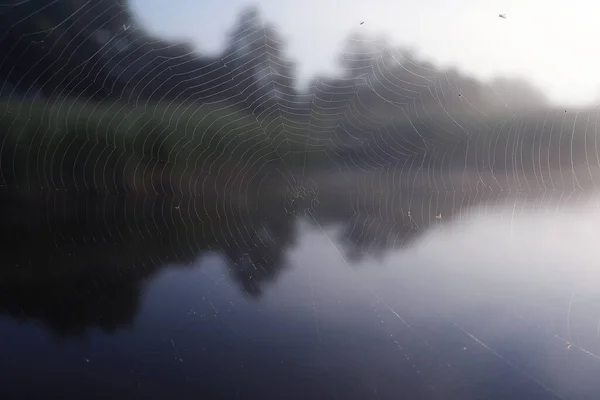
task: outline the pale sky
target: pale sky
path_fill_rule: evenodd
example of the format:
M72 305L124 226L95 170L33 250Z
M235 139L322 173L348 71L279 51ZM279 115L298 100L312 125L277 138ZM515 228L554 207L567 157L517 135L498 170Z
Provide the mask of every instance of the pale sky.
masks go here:
M336 59L348 34L358 31L384 36L394 45L404 45L417 50L420 56L444 67L453 66L464 72L486 79L496 76L514 76L525 77L539 87L554 101L570 105L592 102L598 103L600 99L600 1L586 0L423 0L416 1L378 0L129 0L138 18L150 31L172 38L181 38L191 42L202 52L213 53L220 51L224 45L227 32L232 28L240 11L248 5L258 5L264 19L274 23L287 42L287 54L298 63L298 74L303 83L316 74L328 74L336 71ZM498 18L501 13L506 15L506 19Z

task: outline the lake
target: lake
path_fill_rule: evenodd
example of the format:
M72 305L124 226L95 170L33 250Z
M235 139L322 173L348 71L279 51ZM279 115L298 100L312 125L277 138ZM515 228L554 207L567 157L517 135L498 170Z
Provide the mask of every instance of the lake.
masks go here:
M212 203L197 197L185 199L163 196L103 196L68 195L59 191L30 194L31 206L19 199L3 216L3 272L0 295L0 390L2 397L157 398L507 399L595 399L600 388L600 342L599 197L591 191L506 190L472 179L470 187L440 188L421 176L410 180L395 171L351 174L332 171L311 177L286 176L281 185Z

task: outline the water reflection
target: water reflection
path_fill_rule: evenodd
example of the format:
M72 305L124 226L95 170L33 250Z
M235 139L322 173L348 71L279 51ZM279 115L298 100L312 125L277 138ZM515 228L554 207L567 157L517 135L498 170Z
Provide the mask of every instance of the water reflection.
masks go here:
M285 254L296 246L299 220L322 232L330 245L350 264L359 263L366 256L382 259L389 250L408 248L432 228L439 228L463 217L464 213L478 205L485 215L507 207L519 215L563 203L575 203L588 197L586 192L572 193L569 197L559 193L459 192L435 192L419 186L417 176L409 190L402 190L401 183L407 180L392 173L354 171L334 174L323 173L308 177L289 175L264 187L253 205L231 199L219 201L162 195L127 196L105 195L69 195L61 191L30 193L26 203L15 191L5 190L3 197L11 206L3 209L2 290L0 294L0 310L15 318L40 320L58 334L80 334L90 327L99 327L109 332L132 324L145 286L161 269L192 264L202 252L217 251L226 257L228 274L245 295L260 296L288 265Z
M273 279L284 265L279 258L292 237L292 220L283 215L256 223L256 216L221 212L222 218L215 219L215 214L198 215L198 219L183 221L177 217L182 207L181 203L174 204L172 199L162 196L148 196L138 200L111 196L100 197L84 196L71 198L55 192L36 194L38 219L32 221L31 209L26 207L19 213L13 206L5 217L2 242L2 280L4 287L0 295L0 310L18 319L39 319L60 334L81 333L89 326L96 326L109 331L132 323L138 308L139 298L146 282L165 266L191 264L201 251L220 250L226 255L230 263L231 274L246 294L259 295L266 281ZM145 213L144 219L128 219L123 216ZM77 207L77 212L61 213L61 207ZM10 226L8 217L20 223ZM265 238L263 232L271 235Z

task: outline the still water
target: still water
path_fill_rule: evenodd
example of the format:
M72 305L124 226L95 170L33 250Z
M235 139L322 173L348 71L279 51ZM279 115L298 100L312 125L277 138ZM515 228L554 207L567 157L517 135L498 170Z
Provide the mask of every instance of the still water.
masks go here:
M591 192L522 194L495 190L440 192L398 189L374 179L341 177L326 183L292 181L275 197L244 208L225 201L220 205L144 196L130 209L114 197L68 200L57 193L38 194L42 218L5 233L3 287L0 297L0 392L2 397L157 398L508 399L595 399L600 388L600 275L598 268L599 198Z

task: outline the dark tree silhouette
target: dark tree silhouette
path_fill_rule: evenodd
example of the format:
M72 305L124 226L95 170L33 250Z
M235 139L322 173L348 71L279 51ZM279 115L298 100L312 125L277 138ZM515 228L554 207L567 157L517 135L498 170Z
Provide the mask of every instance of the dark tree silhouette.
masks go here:
M199 55L184 43L173 43L151 36L137 25L129 9L116 0L57 2L48 3L40 0L34 0L7 7L0 9L0 48L2 55L0 62L0 76L3 84L1 94L7 96L73 97L86 99L137 102L151 100L158 101L203 102L226 100L251 110L264 93L258 90L256 71L240 60L229 66L225 65L228 56L210 58ZM254 67L258 61L252 61Z

